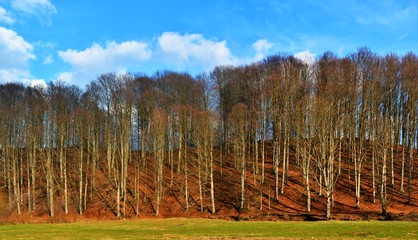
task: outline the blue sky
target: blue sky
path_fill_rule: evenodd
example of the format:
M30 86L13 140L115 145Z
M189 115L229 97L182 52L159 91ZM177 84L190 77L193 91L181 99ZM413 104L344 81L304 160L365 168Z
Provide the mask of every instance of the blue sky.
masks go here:
M267 0L84 0L0 0L0 83L14 81L32 84L54 81L58 79L83 87L101 73L112 72L125 72L153 74L157 70L187 71L194 75L211 70L214 66L226 64L237 65L248 63L279 52L294 54L301 57L306 56L317 57L326 51L331 51L340 56L344 56L355 51L359 47L367 46L373 51L381 55L392 52L402 55L408 52L418 53L418 0L322 0L279 1Z

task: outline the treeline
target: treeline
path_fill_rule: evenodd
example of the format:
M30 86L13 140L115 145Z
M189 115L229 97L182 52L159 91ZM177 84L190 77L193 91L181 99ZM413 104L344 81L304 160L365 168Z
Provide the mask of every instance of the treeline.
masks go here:
M348 177L354 177L356 200L356 207L360 208L363 164L371 165L373 202L378 199L382 207L382 214L386 213L387 185L407 194L408 200L412 205L411 189L414 155L418 140L418 57L412 52L401 57L394 54L379 56L365 48L341 58L329 52L324 53L314 64L308 64L290 55L278 54L252 64L243 66L218 66L210 73L193 77L189 74L167 71L150 76L138 74L122 74L110 73L101 75L87 85L85 90L59 81L52 83L46 88L25 86L17 83L0 84L0 152L1 188L7 197L7 204L19 214L25 209L30 213L36 212L39 201L46 201L49 215L53 216L58 201L66 214L72 209L81 214L87 209L92 194L98 194L96 179L99 172L105 174L116 217L126 216L128 207L139 215L140 182L146 181L140 173L146 169L146 158L153 158L153 205L157 216L166 186L173 186L173 174L180 174L186 212L189 208L189 173L192 167L199 186L200 211L204 206L202 192L209 191L209 207L212 213L217 212L213 165L219 166L217 173L221 174L225 154L234 155L233 165L240 176L240 210L246 208L246 187L250 184L259 189L262 200L262 189L270 188L276 201L283 192L289 177L289 165L293 164L299 167L306 191L306 211L311 212L311 186L314 181L319 188L318 192L327 199L326 216L329 220L336 186L342 171L342 159L346 159L355 171ZM271 141L273 169L267 169L274 174L274 185L265 184L266 141ZM396 187L394 161L401 161L400 184ZM170 168L170 177L164 176L164 167ZM254 182L247 183L250 173Z

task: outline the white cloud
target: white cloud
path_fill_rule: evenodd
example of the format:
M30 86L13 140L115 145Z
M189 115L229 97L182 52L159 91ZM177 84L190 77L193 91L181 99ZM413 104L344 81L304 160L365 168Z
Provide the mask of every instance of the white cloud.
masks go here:
M312 53L307 49L307 50L294 54L294 58L295 57L299 59L303 62L309 64L313 64L315 62L315 58L316 54Z
M48 88L47 87L47 85L44 79L29 79L22 81L29 86L34 87Z
M51 0L12 0L11 5L11 6L14 10L28 15L38 17L38 19L43 23L48 24L52 23L49 17L57 13L57 11L55 7L50 1Z
M5 69L0 67L0 83L15 82L20 82L24 80L22 79L27 79L31 77L31 76L30 72L26 69L22 69L10 68Z
M269 50L273 45L272 43L265 39L261 39L252 44L253 48L258 52L264 52Z
M158 39L158 45L164 58L169 62L177 65L186 66L200 66L209 70L213 67L218 65L237 64L238 60L231 52L227 46L226 41L215 41L206 39L200 34L186 34L182 35L174 32L164 32Z
M45 57L43 61L43 64L50 64L54 62L54 57L53 59L52 55L49 55Z
M23 37L19 36L17 33L12 30L2 27L0 27L0 54L2 57L0 60L0 66L8 65L11 66L17 65L26 64L28 60L36 58L32 53L33 49L32 45L24 40Z
M58 51L59 57L72 68L57 74L56 78L76 85L82 86L93 80L101 74L109 72L117 72L122 73L140 71L148 72L160 70L169 69L177 71L187 71L193 74L197 74L203 71L211 71L215 66L224 65L233 65L246 64L263 58L274 45L266 39L261 39L255 42L251 46L255 51L255 55L238 57L234 55L228 47L226 41L219 41L211 39L206 39L202 34L181 34L173 32L165 32L156 38L156 43L149 45L143 42L129 41L118 43L112 41L108 42L104 45L94 43L89 47L83 50L71 49L63 51ZM48 62L46 58L43 62Z
M146 43L134 41L127 41L119 44L112 41L106 43L105 48L95 42L91 47L81 51L69 49L65 51L59 51L58 53L64 62L68 63L72 66L73 70L70 77L69 73L62 73L64 77L70 81L76 79L84 82L93 80L97 75L108 72L118 71L122 71L130 67L135 66L142 62L151 58L152 52Z
M350 9L353 13L356 22L362 25L367 25L371 27L397 27L395 28L404 27L401 25L409 26L408 22L416 21L417 5L412 3L405 7L401 7L402 3L401 1L382 1L378 4L375 4L375 9L371 12L369 7L365 7L361 3L360 5L356 5Z
M1 27L0 28L0 82L20 81L21 79L32 78L28 69L29 61L36 58L33 53L33 48L31 44L25 41L23 37L19 36L17 33L12 30Z
M13 24L15 21L16 20L12 18L6 9L5 9L0 6L0 23Z
M73 78L73 73L71 72L62 72L64 73L60 73L57 78L57 80L69 83L74 81Z
M267 40L265 39L260 39L253 43L252 46L256 51L255 59L256 61L260 60L264 58L266 53L268 52L268 50L272 48L273 44Z
M33 42L33 44L36 48L51 49L55 48L56 44L57 43L52 42L48 42L38 41L37 42Z

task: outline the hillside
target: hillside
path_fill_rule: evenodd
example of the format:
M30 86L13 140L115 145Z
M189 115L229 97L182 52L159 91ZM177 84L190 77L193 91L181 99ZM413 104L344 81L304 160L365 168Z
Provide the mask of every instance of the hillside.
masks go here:
M171 168L168 161L164 162L163 176L164 176L162 201L160 207L160 218L181 217L198 217L222 219L247 220L317 220L324 219L326 204L325 198L318 195L319 188L314 176L311 176L311 187L312 209L310 214L306 213L304 180L300 169L296 164L295 153L291 145L290 152L288 182L284 186L284 194L279 194L278 201L274 201L274 180L271 143L266 141L265 180L261 188L259 182L261 173L254 175L251 161L246 164L245 207L240 211L240 197L241 191L240 172L234 168L234 155L223 153L222 170L220 163L220 153L218 148L215 152L214 173L214 184L216 213L211 213L209 190L209 184L202 184L203 204L203 211L200 210L198 171L195 155L192 148L189 153L188 170L189 208L186 212L185 187L185 175L184 171L177 172L177 166L173 166L173 180L171 184ZM55 217L49 217L45 189L41 182L37 189L36 210L28 214L26 204L25 194L22 194L22 211L20 215L17 214L15 205L7 206L7 192L2 188L2 200L0 205L2 222L55 222L90 221L116 219L116 211L115 188L112 180L108 180L105 158L105 152L101 152L96 174L95 190L88 194L86 201L86 209L81 216L78 212L78 198L77 187L79 183L76 168L77 155L75 149L67 149L69 189L73 189L70 194L69 213L65 216L62 203L62 196L59 189L56 190L55 201ZM395 153L394 170L394 186L390 185L390 174L388 170L387 203L388 213L386 217L380 215L381 211L381 206L378 194L373 204L372 187L371 162L366 160L362 171L360 208L355 207L356 202L354 184L354 167L352 162L348 166L347 156L343 155L341 173L338 180L334 195L334 205L331 211L331 218L343 220L376 219L401 219L418 220L418 174L416 170L418 166L418 160L414 158L414 169L412 179L412 205L408 204L407 192L402 193L399 191L401 175L401 150ZM128 168L128 174L126 208L126 218L146 218L155 217L155 171L154 160L153 156L148 156L145 162L136 165L139 152L133 152ZM282 182L282 163L279 165L279 189ZM407 176L405 172L404 184L407 188ZM201 171L202 183L206 180L204 175ZM259 169L261 172L261 159L259 159ZM174 163L176 163L176 154L174 154ZM348 176L350 168L350 181Z

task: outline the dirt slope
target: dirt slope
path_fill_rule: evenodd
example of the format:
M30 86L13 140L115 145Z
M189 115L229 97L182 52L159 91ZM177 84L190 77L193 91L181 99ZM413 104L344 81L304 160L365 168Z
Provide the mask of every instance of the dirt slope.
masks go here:
M300 170L296 165L296 160L292 151L290 155L289 177L283 193L279 195L278 201L274 201L274 176L272 168L272 153L271 146L267 143L265 170L265 182L261 190L259 181L254 181L254 177L260 180L260 174L254 175L252 162L247 162L245 207L243 211L239 211L241 190L240 185L240 172L234 168L234 156L223 153L222 170L220 164L219 151L216 151L216 160L214 164L214 169L216 213L210 213L210 205L209 182L203 186L203 212L200 211L200 204L197 165L194 158L190 158L188 170L189 198L189 210L185 211L186 205L184 193L184 171L177 172L177 165L174 166L173 180L171 185L171 168L167 161L164 167L164 191L159 218L180 217L196 217L242 220L275 220L279 219L292 220L317 220L324 219L326 205L324 197L319 196L317 183L312 175L311 185L312 209L311 214L306 214L304 181ZM366 161L362 173L362 193L360 209L355 207L355 198L353 168L353 164L348 165L347 158L343 156L342 170L334 196L334 206L332 210L332 219L348 220L371 219L381 219L418 220L418 163L418 159L414 159L414 167L412 185L412 205L408 204L407 192L399 192L401 175L401 160L399 152L394 162L395 178L395 186L390 186L390 172L388 173L387 202L389 215L381 216L381 204L377 195L373 204L372 188L371 163ZM75 168L69 168L70 187L75 190L71 192L70 203L70 212L67 216L63 214L62 198L57 190L56 203L56 216L52 217L48 216L45 194L42 190L38 192L37 209L29 215L24 205L21 215L17 215L15 207L7 205L6 193L1 191L0 210L0 220L5 223L16 222L59 222L90 221L116 219L114 198L115 192L107 176L106 163L101 162L97 169L96 190L89 193L87 208L82 216L77 213L77 176ZM155 217L155 171L154 160L151 156L146 159L146 164L140 166L139 177L139 183L135 179L137 172L134 164L137 153L133 153L133 159L129 168L128 191L128 197L126 201L126 218L150 218ZM280 189L282 177L282 164L280 164L279 185ZM135 185L139 191L139 201L135 199ZM69 152L67 157L76 159L76 154ZM407 191L407 176L405 172L404 185ZM261 171L261 159L259 159L259 171ZM135 211L138 202L139 212ZM205 176L202 172L203 182ZM348 177L350 171L350 181Z

